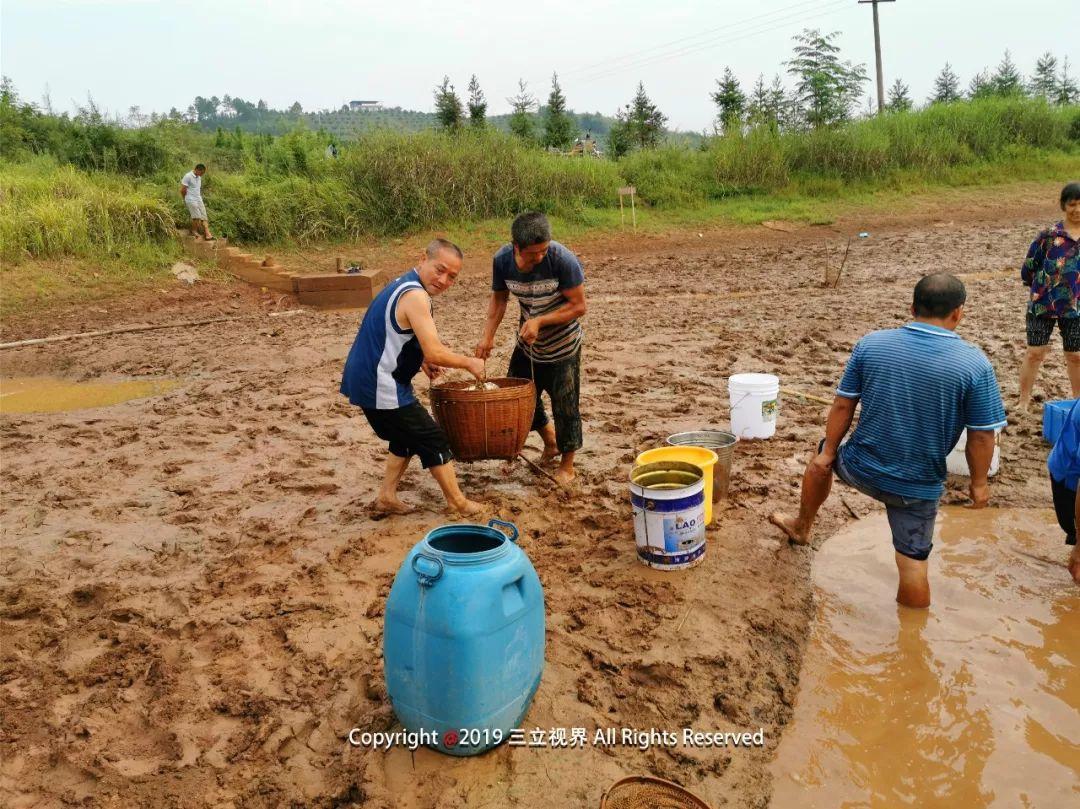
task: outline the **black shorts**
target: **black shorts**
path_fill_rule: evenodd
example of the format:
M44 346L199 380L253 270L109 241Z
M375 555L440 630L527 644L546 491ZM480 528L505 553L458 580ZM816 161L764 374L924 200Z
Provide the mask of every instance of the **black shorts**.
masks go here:
M442 465L452 460L452 453L444 432L424 407L418 401L404 407L393 409L362 408L367 419L377 436L389 443L389 452L397 457L408 458L418 454L424 469Z
M1055 321L1061 333L1065 352L1072 352L1080 351L1080 318L1058 318L1028 313L1026 326L1028 346L1035 347L1041 347L1049 344Z

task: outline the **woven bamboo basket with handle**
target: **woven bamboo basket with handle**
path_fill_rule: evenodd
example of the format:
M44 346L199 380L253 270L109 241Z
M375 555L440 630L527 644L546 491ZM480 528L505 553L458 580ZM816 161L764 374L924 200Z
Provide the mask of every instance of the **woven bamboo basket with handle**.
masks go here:
M430 388L433 415L446 434L455 458L461 461L471 461L493 459L513 459L521 452L531 427L535 405L535 387L530 379L508 378L493 378L486 380L499 386L496 390L475 389L476 383L472 381L450 382Z
M600 809L710 809L708 804L681 786L667 780L651 776L631 776L618 781L610 787L601 799Z

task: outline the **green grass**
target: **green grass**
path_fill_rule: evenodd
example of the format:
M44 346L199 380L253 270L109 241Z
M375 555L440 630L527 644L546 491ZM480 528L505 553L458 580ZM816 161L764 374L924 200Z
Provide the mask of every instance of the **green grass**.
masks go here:
M577 159L541 151L503 133L375 132L343 146L339 160L326 159L319 136L298 131L278 138L237 133L217 138L174 123L134 132L52 119L9 106L0 110L9 150L0 167L0 259L3 263L1 312L89 295L152 283L179 254L174 228L188 219L178 192L179 178L197 158L208 164L204 192L214 232L253 247L294 248L315 244L355 244L438 231L456 238L503 241L509 220L521 210L541 209L556 219L562 238L571 239L620 229L616 189L629 183L637 187L639 228L644 233L781 219L827 224L852 205L877 205L925 190L1031 181L1062 182L1080 176L1080 107L1056 107L1027 99L988 99L857 121L840 128L780 134L765 128L709 140L701 149L670 146L634 153L618 161Z

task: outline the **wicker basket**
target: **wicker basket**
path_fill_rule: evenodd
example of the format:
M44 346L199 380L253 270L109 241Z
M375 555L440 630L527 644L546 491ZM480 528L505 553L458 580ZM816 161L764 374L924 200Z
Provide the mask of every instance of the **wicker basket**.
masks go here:
M445 432L456 460L471 461L491 459L513 459L521 452L531 427L535 406L535 389L532 380L513 378L494 378L486 381L499 385L497 390L476 390L472 381L450 382L430 389L433 415Z
M711 809L704 801L673 782L650 776L632 776L619 780L609 788L601 800L600 809Z

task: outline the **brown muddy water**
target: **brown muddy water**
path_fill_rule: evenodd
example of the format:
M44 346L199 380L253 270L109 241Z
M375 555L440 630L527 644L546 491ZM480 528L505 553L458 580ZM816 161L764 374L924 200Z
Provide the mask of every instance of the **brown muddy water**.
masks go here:
M61 412L109 406L132 400L161 394L170 391L180 384L179 380L161 379L136 379L76 381L57 377L43 376L11 377L0 379L0 414L47 412Z
M813 560L818 613L806 655L794 720L786 731L773 766L775 807L1059 807L1080 805L1080 592L1063 567L1068 553L1052 511L948 508L940 515L930 570L933 603L929 610L912 610L895 605L896 573L885 514L861 521L830 539Z

